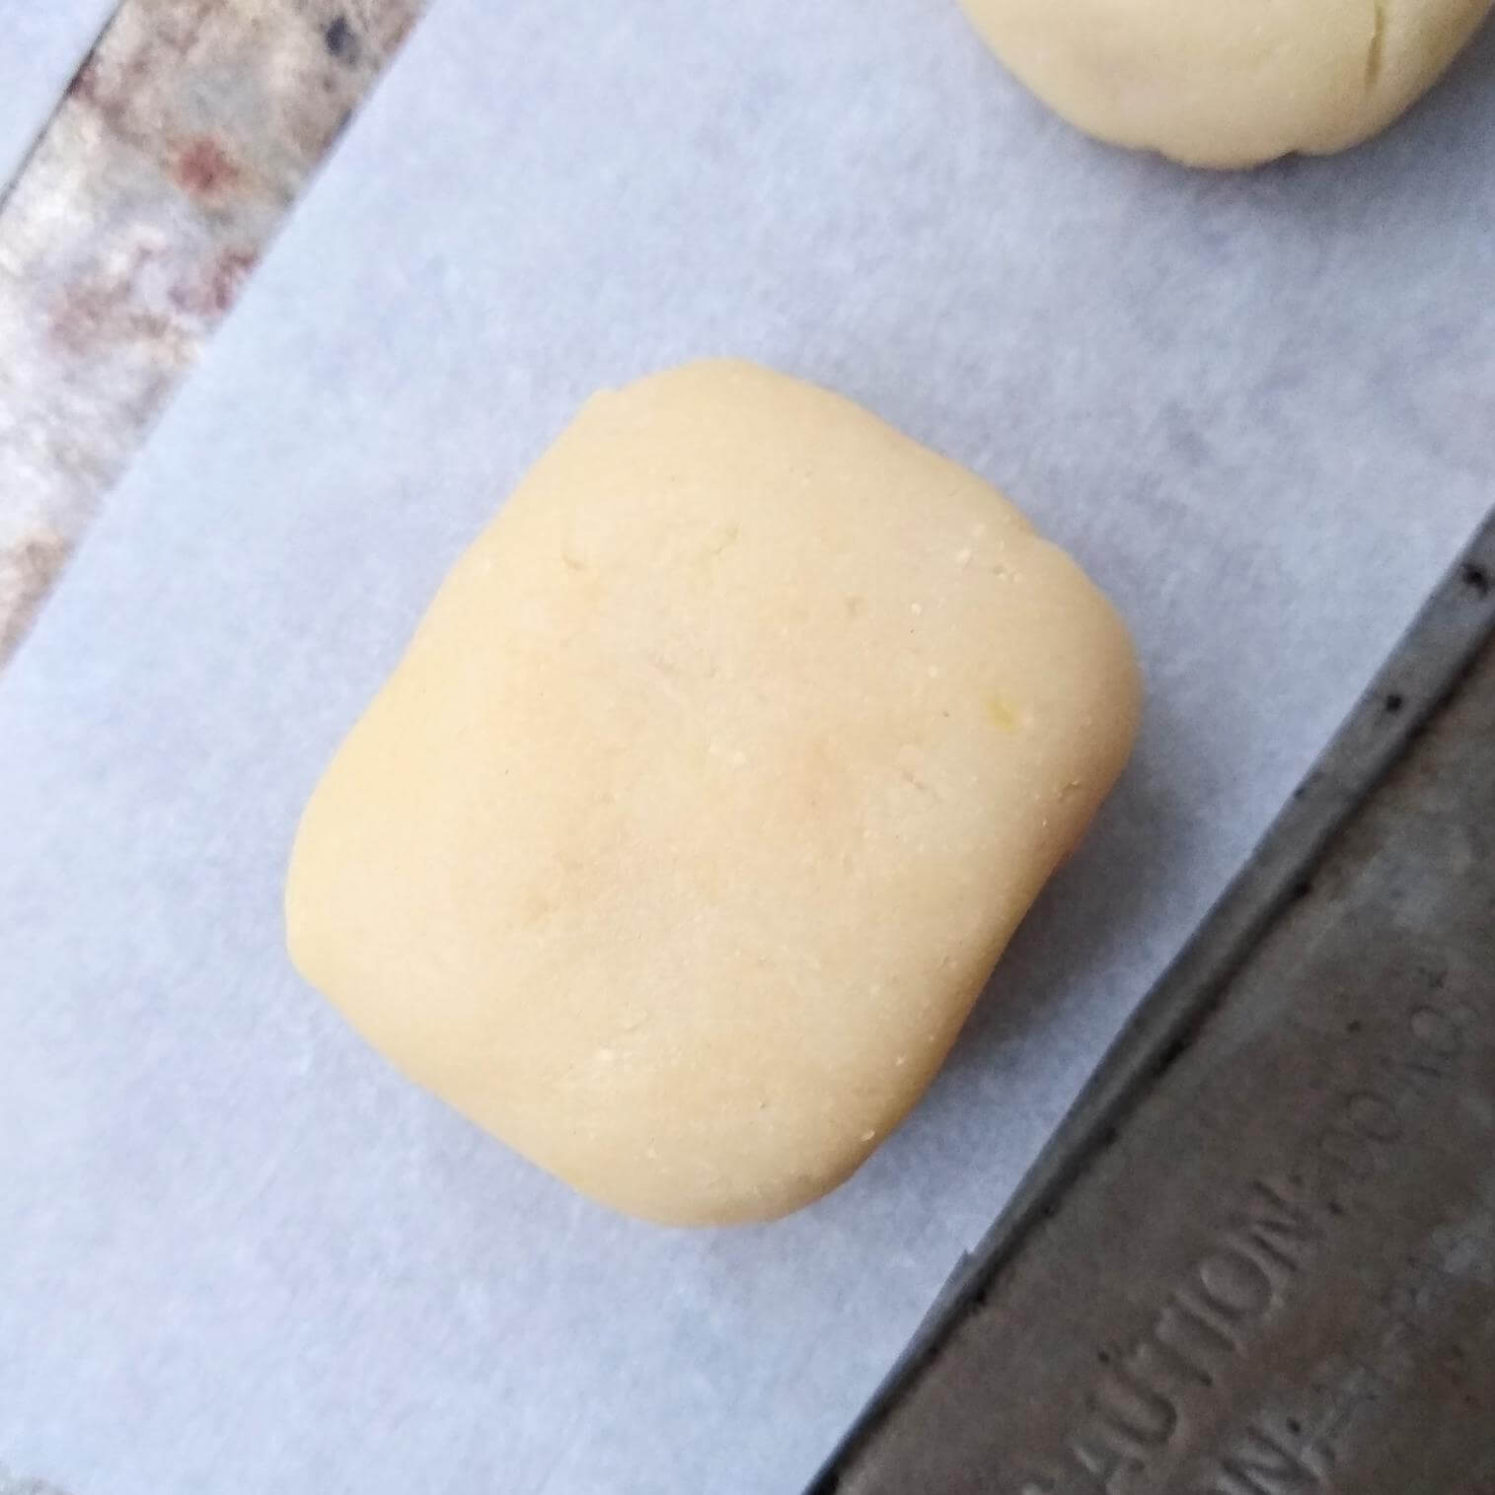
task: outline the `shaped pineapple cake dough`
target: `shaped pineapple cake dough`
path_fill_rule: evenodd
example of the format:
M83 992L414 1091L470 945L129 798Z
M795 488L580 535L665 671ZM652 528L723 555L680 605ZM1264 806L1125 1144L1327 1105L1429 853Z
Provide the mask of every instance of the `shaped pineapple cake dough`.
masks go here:
M1185 163L1217 167L1250 166L1294 152L1328 154L1364 141L1389 125L1435 82L1490 12L1489 0L1139 0L961 0L976 27L1013 73L1049 105L1081 129L1108 142L1158 151Z
M1024 911L1081 834L1129 756L1139 713L1139 679L1127 631L1098 589L989 485L834 394L745 363L699 362L592 398L448 577L395 672L348 737L311 799L296 841L287 888L288 941L297 966L393 1064L532 1160L597 1200L654 1221L708 1225L777 1217L844 1181L908 1112L935 1073Z

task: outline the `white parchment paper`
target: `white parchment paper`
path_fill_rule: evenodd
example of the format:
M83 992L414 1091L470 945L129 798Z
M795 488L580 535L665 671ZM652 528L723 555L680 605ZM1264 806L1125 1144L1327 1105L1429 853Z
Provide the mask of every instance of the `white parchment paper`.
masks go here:
M5 190L54 111L69 80L87 54L115 6L115 0L0 0L0 196Z
M1487 33L1440 91L1390 136L1343 159L1205 176L1090 144L1030 102L976 43L949 1L441 0L350 134L92 536L0 688L0 1459L82 1495L458 1492L648 1495L794 1491L812 1472L895 1357L954 1263L997 1211L1124 1019L1236 869L1495 495L1495 39ZM926 1103L851 1185L773 1228L685 1235L628 1223L576 1198L391 1074L294 976L281 952L279 886L296 815L335 744L394 660L442 572L588 391L693 354L743 353L836 387L998 482L1113 593L1135 626L1151 689L1138 759L1089 842L1039 905Z

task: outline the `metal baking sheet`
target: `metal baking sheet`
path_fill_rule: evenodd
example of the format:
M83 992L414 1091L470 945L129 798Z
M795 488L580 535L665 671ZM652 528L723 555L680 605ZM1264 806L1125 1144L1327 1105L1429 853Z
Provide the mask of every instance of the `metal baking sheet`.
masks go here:
M78 1494L498 1488L523 1495L794 1491L810 1479L894 1363L962 1254L973 1250L1121 1027L1239 867L1477 523L1495 483L1495 181L1489 169L1491 33L1404 125L1363 151L1242 176L1197 175L1084 141L1013 86L945 0L757 0L752 4L440 0L362 112L74 562L0 684L0 1460ZM395 1077L292 974L281 951L280 883L295 817L330 752L397 655L440 575L587 393L675 360L730 351L830 384L995 480L1112 592L1136 630L1150 691L1135 764L1089 840L1029 920L927 1101L856 1179L813 1210L764 1230L684 1236L620 1221L577 1199Z
M1250 1495L1495 1489L1495 732L1495 520L1492 516L1243 874L1136 1017L932 1322L814 1486L814 1495L975 1492Z

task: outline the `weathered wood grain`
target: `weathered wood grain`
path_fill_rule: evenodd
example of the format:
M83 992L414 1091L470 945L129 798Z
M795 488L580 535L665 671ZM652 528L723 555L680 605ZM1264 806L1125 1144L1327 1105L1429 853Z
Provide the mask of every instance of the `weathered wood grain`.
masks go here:
M304 183L422 10L426 0L124 0L0 207L0 664L11 654L99 505L225 313Z

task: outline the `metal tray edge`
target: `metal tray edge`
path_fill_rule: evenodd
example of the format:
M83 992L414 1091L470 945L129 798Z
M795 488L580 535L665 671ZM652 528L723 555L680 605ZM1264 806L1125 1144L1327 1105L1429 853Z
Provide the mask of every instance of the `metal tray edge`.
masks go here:
M833 1495L952 1334L1097 1155L1112 1142L1137 1102L1189 1047L1236 974L1282 910L1306 891L1315 867L1337 835L1450 697L1482 649L1495 637L1495 514L1492 510L1310 772L1282 809L1240 872L1132 1016L1010 1200L974 1250L961 1259L898 1361L806 1490L806 1495Z

